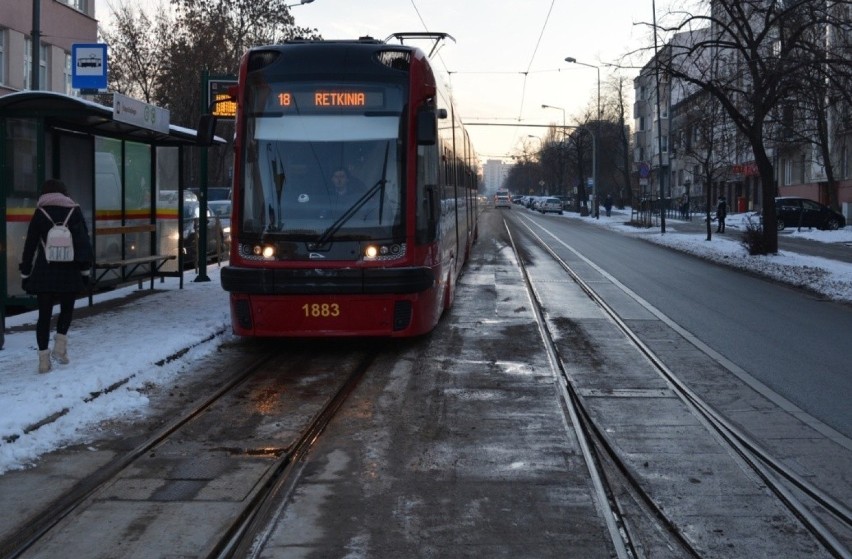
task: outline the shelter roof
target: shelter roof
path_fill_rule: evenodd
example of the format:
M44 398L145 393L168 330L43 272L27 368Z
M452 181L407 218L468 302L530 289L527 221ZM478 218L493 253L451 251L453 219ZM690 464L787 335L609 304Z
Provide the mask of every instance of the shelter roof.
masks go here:
M0 96L0 117L44 117L51 126L76 131L136 141L161 146L197 145L195 130L170 125L168 134L122 122L113 119L113 108L96 103L85 99L51 91L24 91ZM218 143L224 143L223 139L216 137Z

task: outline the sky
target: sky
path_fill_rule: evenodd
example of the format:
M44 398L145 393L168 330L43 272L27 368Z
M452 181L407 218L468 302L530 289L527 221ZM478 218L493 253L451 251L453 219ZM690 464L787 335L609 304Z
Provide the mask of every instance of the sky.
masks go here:
M573 125L589 108L593 112L597 102L598 69L565 62L565 57L573 57L579 62L599 67L602 96L606 98L606 83L617 70L604 64L619 63L623 66L643 66L650 58L651 50L625 59L627 53L654 46L648 23L653 21L655 4L658 21L664 17L670 0L599 0L592 2L568 0L314 0L308 4L294 6L291 11L298 26L316 29L325 39L349 39L367 35L383 40L395 32L448 32L456 41L448 41L435 56L435 68L450 82L459 114L470 127L472 142L483 160L501 158L538 148L538 141L527 136L543 136L547 128L528 128L517 126L481 126L482 123L557 125ZM128 0L96 0L96 17L108 25L110 8ZM134 0L133 5L156 6L160 0ZM632 97L632 80L638 70L619 70L628 78ZM542 109L543 103L559 109Z
M29 325L34 329L36 311L6 318L5 346L0 352L0 473L33 466L44 453L72 444L86 444L99 434L98 424L107 420L137 418L148 411L149 401L145 394L147 386L167 385L200 359L215 352L218 346L231 340L228 294L221 287L218 265L208 267L209 282L194 282L195 271L185 273L183 289L179 289L179 278L166 278L164 283L155 283L157 292L120 307L120 320L110 319L102 314L75 320L68 334L70 365L56 365L49 374L37 374L37 350L34 330L12 332L8 329ZM705 233L678 233L678 221L669 219L665 236L656 229L641 230L624 224L630 216L616 210L611 218L601 215L600 219L581 218L575 213L564 214L563 219L579 219L629 235L702 256L730 266L739 267L794 284L805 283L828 298L852 303L852 265L782 251L778 255L750 257L742 246L737 231L745 229L741 215L728 218L726 235L714 235L709 243ZM810 231L783 233L821 241L852 243L852 225L840 231ZM96 302L124 296L137 289L135 285L96 296ZM56 418L35 429L27 428L57 414ZM78 307L88 304L84 298L77 302ZM199 314L185 309L206 309ZM509 211L532 211L517 207Z

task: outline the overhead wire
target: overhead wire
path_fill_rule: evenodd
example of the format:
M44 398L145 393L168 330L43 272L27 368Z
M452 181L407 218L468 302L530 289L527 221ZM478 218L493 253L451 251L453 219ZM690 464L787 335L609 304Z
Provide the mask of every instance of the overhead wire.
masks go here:
M525 71L516 72L504 71L496 71L492 72L482 71L462 72L468 74L523 74L523 79L520 104L517 120L519 123L523 121L523 112L528 76L532 73L560 71L560 69L550 70L532 71L531 69L545 33L556 2L556 0L552 0L548 10L531 56L529 62ZM429 32L429 28L425 21L416 4L415 0L410 0L413 8L424 30ZM452 74L461 72L451 72L438 51L437 56L450 80L449 87L452 95Z
M525 94L528 76L546 29L555 4L556 0L552 0L540 33L536 42L536 44L525 72L523 72L524 76L521 97L521 104L519 110L518 120L522 120L524 102L525 100Z

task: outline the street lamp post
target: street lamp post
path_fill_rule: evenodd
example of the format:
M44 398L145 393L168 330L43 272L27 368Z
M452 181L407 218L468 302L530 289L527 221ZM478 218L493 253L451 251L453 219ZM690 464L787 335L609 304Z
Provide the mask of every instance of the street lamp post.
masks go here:
M563 119L563 137L567 134L566 119L566 113L564 108L545 104L542 104L541 107L546 108L554 109L562 111Z
M598 168L596 155L601 129L601 122L602 118L601 109L600 86L600 68L601 67L577 61L574 57L566 57L565 62L576 64L596 69L597 75L597 107L596 130L593 141L593 186L594 208L595 218L599 218L599 213L597 196L598 176Z

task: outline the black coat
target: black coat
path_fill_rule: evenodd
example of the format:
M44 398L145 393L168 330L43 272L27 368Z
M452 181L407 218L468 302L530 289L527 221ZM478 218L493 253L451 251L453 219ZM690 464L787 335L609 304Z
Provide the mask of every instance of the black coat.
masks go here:
M22 286L28 294L80 292L84 290L93 262L93 252L87 226L79 206L75 206L67 224L72 234L74 245L74 262L47 262L44 255L43 243L49 230L53 227L54 223L62 223L72 208L56 206L43 206L44 210L51 216L52 222L37 208L29 224L21 262L19 267L22 277Z
M721 198L717 204L717 218L722 219L726 218L727 212L727 203L725 199Z

